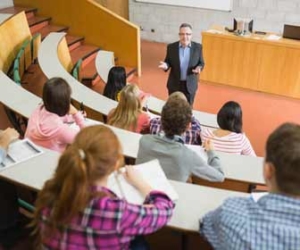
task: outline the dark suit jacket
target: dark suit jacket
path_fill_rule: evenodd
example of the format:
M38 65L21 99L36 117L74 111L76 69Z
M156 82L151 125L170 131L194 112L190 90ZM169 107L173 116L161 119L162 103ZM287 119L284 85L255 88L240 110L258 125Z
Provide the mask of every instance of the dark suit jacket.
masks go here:
M167 86L168 90L172 92L177 91L179 87L180 81L180 69L179 46L179 41L168 45L167 48L167 53L165 61L168 65L169 69L171 70L169 76ZM190 57L187 75L187 88L189 93L195 93L197 89L198 85L198 74L194 74L191 69L195 69L198 66L204 68L204 61L202 53L202 45L195 42L191 42L191 46Z

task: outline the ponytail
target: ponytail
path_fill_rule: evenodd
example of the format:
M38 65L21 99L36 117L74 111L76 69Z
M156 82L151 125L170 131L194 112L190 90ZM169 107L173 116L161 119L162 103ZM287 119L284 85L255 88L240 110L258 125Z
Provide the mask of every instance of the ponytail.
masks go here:
M107 177L114 169L117 163L122 161L122 151L121 146L115 134L108 128L102 125L86 127L80 131L76 137L74 143L67 148L60 158L54 176L46 182L36 201L33 222L30 224L35 227L34 233L37 237L39 243L44 242L41 238L39 223L44 213L47 220L47 227L43 228L42 237L49 238L61 228L66 225L86 208L91 199L105 195L98 192L93 191L92 186L96 184L102 178Z

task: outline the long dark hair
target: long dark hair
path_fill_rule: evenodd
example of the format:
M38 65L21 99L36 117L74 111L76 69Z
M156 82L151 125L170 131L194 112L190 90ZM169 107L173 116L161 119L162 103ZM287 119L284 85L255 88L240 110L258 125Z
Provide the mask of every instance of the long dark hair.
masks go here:
M124 67L116 66L110 69L107 82L104 89L103 95L111 99L116 100L117 100L117 96L120 91L126 86L126 74L125 69Z
M42 96L45 109L50 112L57 114L59 116L63 116L67 114L69 112L71 100L71 89L67 82L62 78L58 77L55 77L50 79L44 84L43 91L43 96Z
M219 111L217 115L217 121L220 128L226 130L237 133L242 133L242 111L241 107L238 103L233 101L229 101L228 103L227 101Z

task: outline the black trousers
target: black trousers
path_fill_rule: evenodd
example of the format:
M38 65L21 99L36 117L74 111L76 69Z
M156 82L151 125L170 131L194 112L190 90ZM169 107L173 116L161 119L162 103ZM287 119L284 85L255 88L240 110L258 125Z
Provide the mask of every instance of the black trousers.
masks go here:
M174 89L170 90L169 88L168 93L170 95L175 92L178 91L182 92L185 96L186 96L187 100L191 106L193 106L195 95L195 93L189 93L189 92L187 88L187 82L185 81L180 81L179 86L178 84L178 89L176 90Z

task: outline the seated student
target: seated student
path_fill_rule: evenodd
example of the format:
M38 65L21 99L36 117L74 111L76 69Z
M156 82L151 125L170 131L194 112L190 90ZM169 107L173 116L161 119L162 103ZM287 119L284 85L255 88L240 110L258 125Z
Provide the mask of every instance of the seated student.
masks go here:
M125 178L145 197L144 205L136 205L128 203L125 199L119 199L107 186L108 176L122 164L123 160L121 145L116 136L111 129L102 125L86 127L79 132L73 144L69 146L61 156L54 176L46 182L36 201L36 209L33 223L40 236L41 244L48 249L129 249L131 241L137 236L152 233L165 225L171 217L174 205L167 195L162 192L153 190L146 181L130 166L126 166Z
M113 126L134 132L140 133L141 132L149 127L150 115L142 111L142 102L146 101L146 95L141 101L139 97L140 93L139 88L135 85L128 84L124 87L121 92L120 96L120 100L117 107L109 112L107 119L108 120L108 124Z
M205 162L198 154L187 147L184 144L183 138L181 136L190 124L192 117L192 111L188 101L181 99L176 99L170 100L164 105L162 112L161 119L162 126L164 131L164 135L145 135L141 138L136 162L137 164L146 162L153 159L158 159L168 179L186 182L192 174L201 178L212 181L224 181L224 174L221 165L220 160L213 150L213 146L208 139L204 145L204 146L207 151L208 157L208 162Z
M71 115L76 124L81 128L85 126L83 114L74 107L71 103L71 88L65 80L61 78L52 78L46 82L43 88L43 104L37 107L29 119L25 136L38 145L57 151L62 152L68 144L72 143L78 131L75 129L71 128L65 122L69 119L68 115Z
M126 75L125 68L120 66L115 66L111 68L108 75L108 79L104 89L103 95L113 100L118 101L119 101L120 92L126 85Z
M0 249L11 249L12 246L16 244L21 237L25 236L25 223L28 223L23 220L20 214L17 200L18 198L16 189L14 185L10 183L0 179L0 242ZM0 132L0 163L3 162L6 156L7 150L10 143L18 139L19 135L17 131L11 128L8 128Z
M207 128L203 128L201 132L201 137L202 141L209 139L213 142L216 151L221 151L227 153L256 156L256 155L247 136L242 131L242 111L240 106L237 102L229 101L222 106L217 115L217 121L220 128L212 131L212 130Z
M200 231L207 239L215 250L233 250L268 249L277 250L300 249L300 125L286 123L277 128L268 138L266 146L266 155L263 173L269 193L261 198L256 202L252 197L246 198L229 198L218 208L214 211L210 212L204 217L200 226Z
M201 145L201 136L200 138L201 127L200 122L193 116L192 115L191 125L187 129L182 135L185 144L188 144ZM153 134L157 134L162 133L161 118L159 117L155 117L150 120L150 133ZM169 96L168 101L174 98L179 98L183 99L187 101L186 96L181 92L178 91L173 93Z

